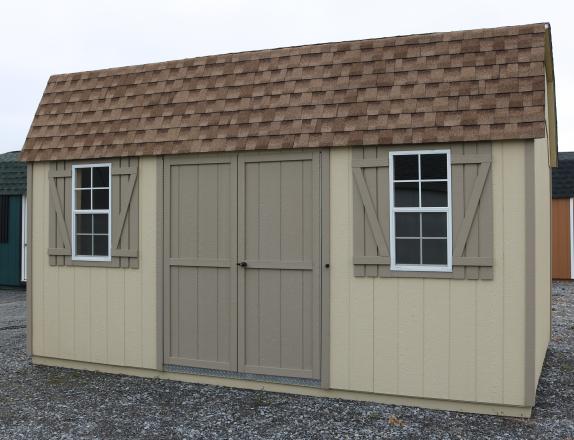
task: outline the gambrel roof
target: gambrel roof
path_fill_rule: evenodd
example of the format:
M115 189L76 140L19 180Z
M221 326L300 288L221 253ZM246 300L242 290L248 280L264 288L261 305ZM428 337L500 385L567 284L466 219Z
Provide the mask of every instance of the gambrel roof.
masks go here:
M467 141L539 138L546 135L545 108L545 58L551 53L547 23L518 26L330 43L210 56L175 61L52 76L49 80L25 142L22 158L27 161L170 154L198 152L313 147L385 145Z

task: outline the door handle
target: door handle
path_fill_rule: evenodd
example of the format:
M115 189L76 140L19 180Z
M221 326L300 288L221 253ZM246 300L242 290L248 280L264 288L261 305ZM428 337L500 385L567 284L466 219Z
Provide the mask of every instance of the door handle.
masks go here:
M243 261L242 262L238 262L237 265L241 267L246 267L248 266L247 262Z

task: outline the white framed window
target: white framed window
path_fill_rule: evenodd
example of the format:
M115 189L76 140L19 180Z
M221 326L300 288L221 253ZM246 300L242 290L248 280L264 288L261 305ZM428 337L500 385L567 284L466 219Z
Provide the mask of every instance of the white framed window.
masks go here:
M422 150L420 151L401 151L389 153L390 235L391 270L402 271L421 271L452 272L452 236L450 150Z
M111 261L111 164L99 164L72 165L72 259L84 261Z

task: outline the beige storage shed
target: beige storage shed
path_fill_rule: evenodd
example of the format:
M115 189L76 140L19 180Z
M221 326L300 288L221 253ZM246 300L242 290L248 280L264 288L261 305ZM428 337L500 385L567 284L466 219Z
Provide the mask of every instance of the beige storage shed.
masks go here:
M529 416L550 335L551 167L556 165L557 143L553 67L549 24L529 25L291 47L51 76L21 153L29 168L29 347L33 363L267 390L515 416Z

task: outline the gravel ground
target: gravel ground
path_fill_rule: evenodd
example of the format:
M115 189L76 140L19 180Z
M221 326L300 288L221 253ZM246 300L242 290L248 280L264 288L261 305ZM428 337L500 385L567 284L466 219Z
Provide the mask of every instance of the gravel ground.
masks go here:
M218 387L112 375L38 366L32 366L25 353L25 304L20 293L0 292L0 439L151 439L242 438L249 439L294 438L317 439L346 438L414 438L437 439L487 438L498 439L574 439L574 283L555 283L553 304L554 316L553 335L539 387L537 402L532 418L528 420L437 411L377 404L229 389Z

